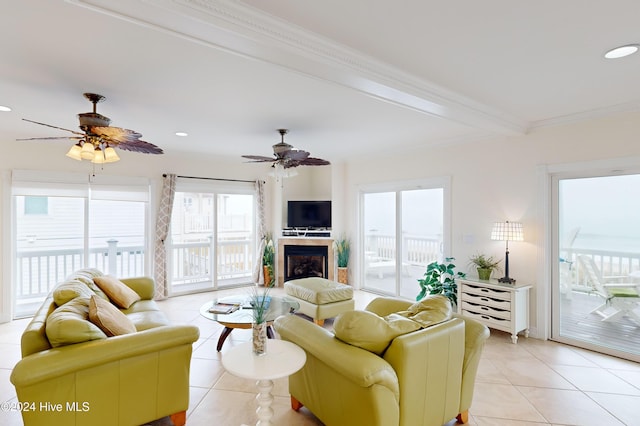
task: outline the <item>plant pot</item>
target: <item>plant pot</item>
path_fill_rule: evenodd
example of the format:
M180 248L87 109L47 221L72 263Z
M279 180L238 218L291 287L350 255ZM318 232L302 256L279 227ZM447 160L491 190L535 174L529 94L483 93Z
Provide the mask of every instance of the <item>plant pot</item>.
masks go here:
M477 268L478 276L480 280L489 280L492 272L492 269L481 268Z
M271 287L271 280L270 267L265 265L263 265L264 281L265 287Z
M263 355L266 353L267 339L267 325L266 321L261 323L252 323L252 343L253 351L255 355Z
M344 284L348 284L348 267L339 267L337 268L338 272L338 277L337 281L340 283Z

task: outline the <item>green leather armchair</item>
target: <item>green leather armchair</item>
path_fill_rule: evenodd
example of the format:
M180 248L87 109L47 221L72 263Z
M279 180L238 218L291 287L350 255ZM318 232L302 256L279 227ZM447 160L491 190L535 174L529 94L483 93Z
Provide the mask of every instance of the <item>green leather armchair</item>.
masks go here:
M22 407L22 415L25 426L75 425L97 426L138 425L168 416L178 425L185 424L189 398L189 370L193 343L200 337L198 327L170 324L152 299L154 292L153 279L142 277L121 280L141 296L141 300L122 312L133 321L138 332L55 347L48 341L46 331L46 319L57 307L52 295L47 298L22 335L22 358L13 369L11 379ZM75 283L87 278L87 273L78 277L65 281ZM97 274L92 269L88 275Z
M326 425L431 426L440 426L454 418L466 424L473 395L474 384L482 349L489 334L488 328L475 320L456 316L439 324L395 337L381 356L369 351L341 341L331 332L299 317L294 315L277 318L275 328L282 339L293 342L305 350L307 357L306 366L289 378L292 409L297 410L304 405ZM372 301L365 309L382 317L408 309L412 302L398 299L381 297Z

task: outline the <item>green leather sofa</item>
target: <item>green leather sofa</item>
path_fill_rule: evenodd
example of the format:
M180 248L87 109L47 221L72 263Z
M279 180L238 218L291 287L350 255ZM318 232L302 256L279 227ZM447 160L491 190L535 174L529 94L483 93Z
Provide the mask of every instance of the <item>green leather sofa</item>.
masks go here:
M475 320L451 315L441 323L394 337L381 355L341 340L330 331L294 315L280 317L275 322L275 328L282 339L293 342L305 350L307 357L306 366L288 378L292 409L296 410L304 405L327 426L351 425L384 426L440 426L456 418L463 423L468 422L468 411L472 402L475 379L482 349L489 334L488 328ZM364 309L381 317L408 309L413 302L398 299L381 297L374 300Z
M100 334L86 317L86 313L68 312L58 318L56 341L52 344L48 337L47 320L58 307L55 301L64 293L66 302L63 307L78 302L83 295L96 294L104 300L110 300L93 281L101 272L93 268L77 271L57 286L47 298L23 333L21 342L22 358L12 371L11 379L22 407L24 426L80 425L93 426L135 426L168 416L178 425L185 424L189 398L189 375L192 345L199 337L199 328L186 325L171 325L152 298L154 294L154 280L146 277L124 279L120 280L134 291L140 298L127 309L120 309L135 326L133 332L112 337ZM58 341L66 338L86 341L65 344Z

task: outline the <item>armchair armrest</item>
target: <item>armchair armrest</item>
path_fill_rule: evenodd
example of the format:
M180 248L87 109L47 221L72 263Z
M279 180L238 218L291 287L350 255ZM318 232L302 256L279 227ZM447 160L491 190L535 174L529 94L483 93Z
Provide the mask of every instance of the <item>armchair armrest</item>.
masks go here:
M372 312L382 317L386 316L392 313L407 310L414 302L409 301L401 299L389 297L378 297L371 301L365 308L366 311Z
M345 343L334 337L331 332L313 323L294 315L287 315L277 318L274 324L276 330L282 338L296 344L308 353L342 376L361 387L369 387L375 384L384 386L392 391L397 400L399 396L398 380L394 370L386 361L374 354L363 349Z
M124 278L120 279L121 281L132 289L144 300L152 300L154 296L155 288L155 283L153 278L149 277L133 277L129 278Z

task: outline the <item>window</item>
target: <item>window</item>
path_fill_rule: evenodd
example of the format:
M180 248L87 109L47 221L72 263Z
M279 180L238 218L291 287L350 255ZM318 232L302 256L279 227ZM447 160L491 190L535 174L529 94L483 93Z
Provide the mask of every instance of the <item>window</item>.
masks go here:
M251 280L256 248L255 199L253 183L216 181L179 181L176 185L170 232L171 238L167 256L170 267L170 287L173 294L248 284Z
M12 176L12 192L13 212L11 220L15 237L13 245L13 308L15 318L32 315L54 286L75 270L85 267L92 267L119 277L146 275L147 231L147 218L149 191L148 179L97 176L88 184L86 175L37 173L30 171L13 171Z
M447 236L448 222L444 220L448 215L448 179L436 179L423 182L364 188L361 193L362 222L361 233L363 252L363 287L377 292L414 299L419 291L417 280L423 276L428 263L442 259L445 242L448 246Z
M24 198L24 215L44 215L48 214L48 197L40 196L29 196Z

